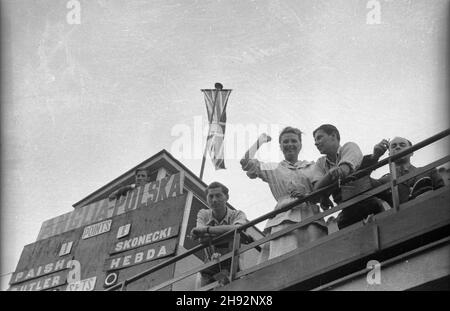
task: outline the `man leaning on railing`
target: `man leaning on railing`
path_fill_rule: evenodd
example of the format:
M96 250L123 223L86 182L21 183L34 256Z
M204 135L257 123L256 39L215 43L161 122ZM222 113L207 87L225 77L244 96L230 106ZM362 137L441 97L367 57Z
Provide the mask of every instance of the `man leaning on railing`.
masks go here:
M231 231L248 222L245 213L239 210L233 210L227 207L226 204L229 198L229 191L227 187L218 182L213 182L206 188L206 198L209 209L203 209L198 212L197 219L197 226L191 230L191 237L202 242L206 242L227 232ZM231 260L227 260L200 273L200 279L197 283L197 289L215 281L224 282L229 273L231 265ZM216 260L221 256L231 251L230 239L211 246L205 249L206 262Z
M326 210L334 205L328 198L331 193L335 202L339 204L372 187L368 176L355 180L349 184L341 185L341 181L359 169L369 165L369 163L376 162L379 158L387 149L387 141L383 141L375 146L373 155L363 157L362 152L357 144L353 142L348 142L341 145L339 132L337 128L330 124L323 124L313 132L316 147L323 156L316 161L316 173L313 181L315 190L322 188L334 183L338 182L338 188L332 189L321 198L321 207ZM337 218L337 227L341 229L362 220L370 215L379 213L384 210L381 202L376 198L369 198L352 205L342 210Z
M429 171L410 179L405 182L398 185L399 203L403 203L407 201L415 198L428 191L437 189L444 186L444 181L435 168ZM411 164L410 160L413 153L410 153L401 158L398 159L394 162L397 178L413 172L419 169ZM408 139L400 137L396 137L389 142L389 155L392 156L397 154L411 147L412 143ZM391 174L389 173L378 179L372 179L372 185L376 187L391 181ZM387 202L392 206L392 195L390 189L379 194L378 196Z

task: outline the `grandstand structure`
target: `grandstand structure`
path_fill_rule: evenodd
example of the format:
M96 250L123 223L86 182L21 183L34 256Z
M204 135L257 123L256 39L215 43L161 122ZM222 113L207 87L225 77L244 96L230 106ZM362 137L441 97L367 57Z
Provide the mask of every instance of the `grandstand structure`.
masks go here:
M450 278L450 185L425 193L401 205L398 199L398 185L425 172L442 166L450 161L448 155L404 176L398 177L393 174L390 182L358 194L330 209L273 234L265 235L254 226L336 186L330 185L284 207L261 216L207 243L201 244L190 239L189 233L196 223L196 216L199 210L207 207L205 194L206 184L167 151L162 150L75 204L72 212L50 219L43 223L36 241L24 247L15 271L11 277L9 290L157 290L250 291L306 290L448 290ZM386 190L391 190L393 207L379 214L340 230L330 225L328 235L294 251L258 264L257 261L261 245L286 233L328 216ZM371 167L355 173L354 178L386 165L392 170L395 160L448 137L450 133L449 129L428 138L395 156L388 157ZM231 259L231 266L225 277L201 288L195 287L198 274L202 271ZM133 183L135 168L146 168L151 174L148 183L115 200L109 200L108 195L123 185ZM212 244L227 240L231 251L212 262L204 262L204 250Z

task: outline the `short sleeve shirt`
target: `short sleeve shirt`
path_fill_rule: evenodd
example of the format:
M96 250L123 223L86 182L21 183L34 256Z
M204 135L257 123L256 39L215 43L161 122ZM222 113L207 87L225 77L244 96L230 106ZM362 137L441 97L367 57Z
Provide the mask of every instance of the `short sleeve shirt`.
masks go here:
M277 201L277 206L274 208L277 209L296 200L290 196L291 191L295 190L303 194L309 193L313 191L313 186L311 181L315 173L314 166L314 162L304 161L300 161L293 163L284 160L279 163L266 163L253 159L248 161L248 165L243 169L247 170L247 175L251 178L259 178L268 183L271 191L274 197ZM318 207L314 204L304 203L302 205L279 214L268 220L266 224L266 229L287 222L292 222L297 223L304 219L320 212Z
M224 218L219 221L216 219L214 217L211 209L202 209L198 212L197 217L197 227L215 226L224 225L242 225L248 222L245 213L241 211L237 210L233 210L227 207L227 212ZM223 255L230 251L229 242L217 244L214 246L214 250L210 253L205 249L208 259L213 252L218 252Z
M363 155L359 147L356 143L352 142L348 142L338 148L337 153L336 163L331 162L326 156L319 158L315 165L312 183L313 184L325 176L332 168L337 167L341 165L346 164L350 167L351 173L355 172L359 168L361 164L363 159Z
M237 210L233 210L227 207L227 212L224 218L219 221L216 219L214 217L211 209L203 209L198 212L197 217L197 227L215 226L222 225L242 225L248 222L245 213L241 211Z
M314 162L304 161L299 161L295 163L291 163L285 160L284 160L279 163L267 163L261 162L255 159L249 161L247 174L250 178L254 178L258 177L269 184L270 189L275 199L279 202L283 199L290 197L290 192L293 190L301 191L306 194L312 191L313 189L311 181L314 172L313 167Z

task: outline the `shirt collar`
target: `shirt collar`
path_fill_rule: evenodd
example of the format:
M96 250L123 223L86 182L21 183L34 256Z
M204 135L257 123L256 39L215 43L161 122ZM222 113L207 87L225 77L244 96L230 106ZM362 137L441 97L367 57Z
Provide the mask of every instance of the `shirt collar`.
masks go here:
M398 166L396 167L396 171L402 175L404 175L408 173L412 170L416 168L411 164L406 164L408 165Z
M286 160L283 160L280 164L285 167L289 169L295 170L300 169L307 167L312 164L312 162L304 161L305 160L300 160L295 163L294 164Z
M211 209L210 218L208 222L207 225L214 225L229 224L229 220L231 216L231 212L229 208L227 206L227 210L225 215L221 221L219 222L214 216L212 211Z
M336 166L336 165L339 161L339 159L342 147L340 144L339 146L336 153L336 162L332 162L328 157L329 156L325 156L326 162L327 165L331 167L332 166Z

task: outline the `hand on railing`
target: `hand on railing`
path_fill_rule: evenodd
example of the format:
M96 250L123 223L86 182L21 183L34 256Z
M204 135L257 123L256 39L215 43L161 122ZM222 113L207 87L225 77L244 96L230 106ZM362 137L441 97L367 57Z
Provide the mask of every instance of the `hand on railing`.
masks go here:
M211 261L218 260L220 258L221 254L217 252L216 252L212 254L210 259Z
M311 192L305 193L304 190L295 190L295 189L290 192L290 197L297 199L303 199L307 197L309 197L309 198L306 200L304 201L308 203L314 204L318 202L318 198L316 197L310 197Z
M208 228L210 227L194 227L191 231L190 235L189 237L195 240L200 240L200 242L203 242L211 238L213 235L208 232L209 231Z
M301 190L292 190L290 193L290 195L292 198L296 198L300 199L304 198L310 194L308 193L304 193L304 191L303 190L299 191Z

